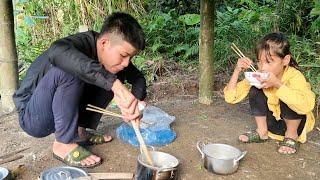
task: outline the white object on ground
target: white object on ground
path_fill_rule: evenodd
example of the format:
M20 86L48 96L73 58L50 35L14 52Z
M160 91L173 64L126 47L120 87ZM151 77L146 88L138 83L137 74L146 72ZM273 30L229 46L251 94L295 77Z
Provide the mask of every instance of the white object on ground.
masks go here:
M145 107L142 103L138 103L138 107L139 111L143 111L145 108Z
M0 180L4 179L8 176L9 172L6 168L0 167Z

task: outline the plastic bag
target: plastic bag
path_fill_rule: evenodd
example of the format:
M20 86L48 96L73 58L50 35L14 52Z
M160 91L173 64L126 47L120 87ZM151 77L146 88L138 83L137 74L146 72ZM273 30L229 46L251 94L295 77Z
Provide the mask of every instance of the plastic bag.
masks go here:
M143 118L141 119L140 126L140 131L143 138L146 144L150 146L162 146L171 143L176 137L176 133L170 129L170 125L175 119L175 117L169 115L159 108L154 106L147 106L144 110L143 114ZM131 124L123 123L117 128L116 133L118 138L125 142L137 147L140 145L137 139L133 128Z

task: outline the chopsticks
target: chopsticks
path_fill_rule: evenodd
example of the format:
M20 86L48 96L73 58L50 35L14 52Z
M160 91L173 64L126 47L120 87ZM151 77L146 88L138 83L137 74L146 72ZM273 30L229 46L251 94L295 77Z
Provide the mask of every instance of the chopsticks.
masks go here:
M241 58L246 57L237 46L233 43L231 45L231 49ZM252 71L256 72L257 71L255 67L254 67L251 63L249 67Z
M154 164L149 152L144 141L139 129L139 124L135 121L131 121L133 128L135 132L140 145L140 149L142 153L144 153L149 164L153 166ZM117 117L123 118L123 116L121 115L107 110L90 104L87 105L89 106L85 109L87 110L95 112L112 116Z
M103 114L109 115L111 116L123 118L123 116L119 114L112 112L102 108L89 104L87 105L89 106L85 109L87 110Z

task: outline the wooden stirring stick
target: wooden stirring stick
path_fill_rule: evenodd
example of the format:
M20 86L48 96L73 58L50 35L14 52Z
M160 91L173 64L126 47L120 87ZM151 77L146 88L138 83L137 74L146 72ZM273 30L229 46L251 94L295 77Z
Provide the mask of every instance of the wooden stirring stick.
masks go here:
M154 166L154 164L150 154L143 139L139 129L139 125L137 121L131 121L131 123L133 127L135 132L140 145L140 151L142 151L141 154L142 152L145 156L148 162L151 166ZM124 92L122 91L119 92L125 97ZM142 111L144 109L144 105L142 109L139 108L139 112L140 111ZM139 107L139 104L137 104L138 106Z
M146 145L141 134L139 129L139 125L137 121L131 121L131 123L135 132L136 135L139 143L140 145L140 150L145 156L149 164L153 166L154 164L149 151L148 150ZM123 118L123 116L121 115L107 110L90 104L87 105L89 106L85 109L88 110L95 112L112 116L117 117Z
M148 150L146 145L140 132L139 124L138 121L131 121L133 127L135 132L140 145L140 149L141 153L143 153L145 156L148 162L151 166L154 166L154 164L149 151ZM138 107L139 111L143 111L144 107L145 108L142 104L138 104Z
M148 150L146 145L140 132L138 122L134 121L131 121L133 128L135 132L140 145L140 149L145 156L148 162L151 166L154 166L154 164L149 151Z

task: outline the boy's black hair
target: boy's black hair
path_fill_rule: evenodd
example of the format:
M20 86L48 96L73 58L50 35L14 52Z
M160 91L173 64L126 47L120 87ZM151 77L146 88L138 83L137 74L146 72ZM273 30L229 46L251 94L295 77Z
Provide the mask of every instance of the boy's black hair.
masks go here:
M264 51L268 52L268 56L270 56L270 51L272 51L278 56L282 58L283 58L287 55L291 55L291 60L290 58L289 66L291 66L297 69L298 69L298 64L294 58L293 58L291 53L290 50L290 44L287 38L283 33L279 32L275 32L268 34L262 38L258 44L257 45L255 50L257 58L257 59L260 57L258 57L261 50L266 50Z
M145 38L144 33L142 28L135 18L128 14L120 12L115 12L117 13L112 13L110 16L106 17L100 32L100 36L101 36L106 33L115 33L119 35L126 41L136 48L138 50L143 50L145 47Z

